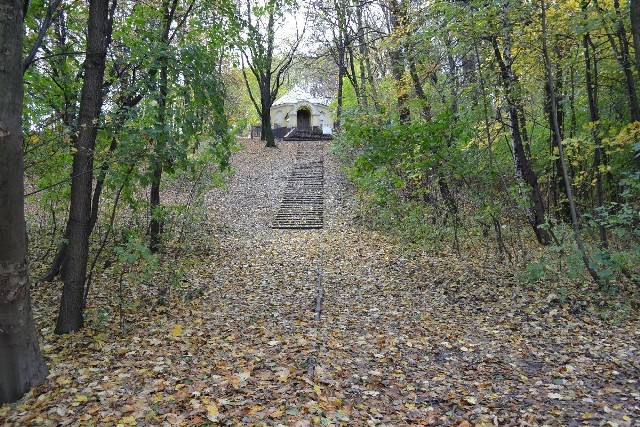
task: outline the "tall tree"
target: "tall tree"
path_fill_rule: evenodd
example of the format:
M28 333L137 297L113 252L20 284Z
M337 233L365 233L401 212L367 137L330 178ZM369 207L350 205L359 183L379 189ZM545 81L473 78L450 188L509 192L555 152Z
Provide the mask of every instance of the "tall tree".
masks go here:
M392 72L395 84L396 96L400 123L407 123L410 118L410 112L408 104L408 94L404 84L405 62L405 55L402 43L396 43L395 47L391 49L390 54ZM389 11L389 18L392 34L400 38L406 30L407 6L405 0L390 0L388 5Z
M538 242L547 245L550 241L550 234L542 227L546 221L546 212L537 175L533 167L528 151L529 140L526 131L523 103L518 76L513 69L514 59L512 55L512 45L511 34L513 23L509 18L511 3L507 1L502 6L502 48L498 36L494 35L490 39L504 92L504 96L506 100L511 131L513 156L515 171L518 179L524 181L527 185L532 206L530 218L530 222Z
M162 32L160 36L160 49L161 53L158 59L159 70L158 89L158 110L157 121L162 130L157 134L156 147L156 158L152 165L153 175L150 190L150 201L151 219L149 227L150 245L151 252L157 252L159 249L159 242L162 225L162 221L160 217L160 190L163 168L163 158L162 153L166 148L168 135L163 131L166 126L168 85L169 49L171 29L179 2L179 0L163 0L162 5ZM190 9L194 5L192 1Z
M546 83L551 105L551 123L553 130L553 136L555 139L562 171L565 191L570 209L571 218L574 234L574 238L579 250L586 269L589 273L596 283L600 283L601 279L593 267L593 261L587 251L583 242L580 230L577 211L574 200L572 189L565 158L563 145L561 139L561 134L557 110L557 98L555 90L554 77L548 50L546 8L545 1L541 0L542 51L547 77Z
M636 92L635 83L631 66L630 48L619 0L613 0L613 4L616 18L615 27L615 32L608 31L607 35L616 58L624 74L629 102L631 121L640 121L640 103Z
M247 0L245 15L242 23L247 32L242 44L241 57L243 61L243 77L252 102L261 119L262 139L266 141L266 147L276 147L274 135L271 127L270 110L284 81L285 76L291 65L303 35L297 31L295 39L284 53L279 55L276 51L276 21L284 16L284 3L279 0L268 0L264 6L259 7L252 4L251 0ZM245 63L258 84L260 94L253 94L245 66Z
M4 248L0 252L0 404L17 400L26 392L46 378L47 369L39 348L32 315L28 269L26 225L24 215L23 155L22 150L23 135L22 126L23 91L22 64L22 32L23 2L19 0L0 0L0 232L0 240Z
M94 151L98 126L103 100L103 91L106 56L111 37L113 18L117 0L91 0L89 4L87 47L84 68L83 85L81 93L79 118L77 132L74 142L75 151L73 158L71 192L71 199L67 229L68 248L63 267L63 280L64 284L60 308L55 331L60 334L75 331L83 327L84 289L88 261L93 174Z
M630 6L631 29L633 40L634 49L636 65L636 70L640 76L640 0L630 0L629 4Z

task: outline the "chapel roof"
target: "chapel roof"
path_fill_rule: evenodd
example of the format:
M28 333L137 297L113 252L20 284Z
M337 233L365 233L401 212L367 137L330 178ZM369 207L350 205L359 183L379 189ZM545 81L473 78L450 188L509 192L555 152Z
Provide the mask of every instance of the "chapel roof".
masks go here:
M327 97L321 97L312 95L309 90L299 86L296 86L291 90L275 101L273 104L274 107L279 105L296 104L300 102L305 101L311 104L318 104L326 106L331 102L331 98Z

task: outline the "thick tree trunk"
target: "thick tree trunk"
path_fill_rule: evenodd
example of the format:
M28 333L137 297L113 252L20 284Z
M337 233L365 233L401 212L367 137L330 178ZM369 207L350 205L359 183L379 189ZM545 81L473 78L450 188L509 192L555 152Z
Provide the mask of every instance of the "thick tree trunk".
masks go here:
M261 118L263 133L263 138L266 142L265 147L275 148L276 146L274 134L271 125L271 120L270 113L271 103L268 98L265 99L265 95L263 93L262 99ZM265 87L269 90L270 86L270 82ZM270 94L267 94L266 97L270 96Z
M265 146L268 147L273 148L277 147L273 131L271 127L270 116L270 109L263 109L262 120L264 132L264 139L266 142Z
M68 223L68 245L63 270L63 280L64 284L60 310L57 320L55 332L61 334L77 330L83 327L83 299L88 257L89 243L94 150L97 133L97 126L102 106L102 93L106 56L110 32L109 7L109 0L91 0L89 7L87 50L84 66L84 75L81 95L78 133L74 143L75 150L72 169L71 199Z
M22 0L0 0L0 184L0 240L3 248L0 252L0 405L18 400L21 396L47 377L47 369L39 348L32 316L28 270L27 239L24 211L23 164L22 151L22 118L23 96L22 63Z

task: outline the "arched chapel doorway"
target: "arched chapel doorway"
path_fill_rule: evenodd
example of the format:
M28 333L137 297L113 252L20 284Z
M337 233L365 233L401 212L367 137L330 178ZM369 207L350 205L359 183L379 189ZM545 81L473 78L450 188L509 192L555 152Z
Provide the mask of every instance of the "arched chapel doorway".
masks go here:
M306 107L301 107L301 108L297 110L297 128L300 129L309 129L311 126L311 114L310 110Z

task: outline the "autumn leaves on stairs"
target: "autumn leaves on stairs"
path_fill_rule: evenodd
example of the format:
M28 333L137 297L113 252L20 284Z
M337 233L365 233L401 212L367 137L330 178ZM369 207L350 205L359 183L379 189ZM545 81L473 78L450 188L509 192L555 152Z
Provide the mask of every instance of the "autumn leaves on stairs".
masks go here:
M321 229L323 225L323 187L324 175L322 146L315 143L308 143L300 142L296 155L296 161L287 182L285 190L271 227L277 229Z

